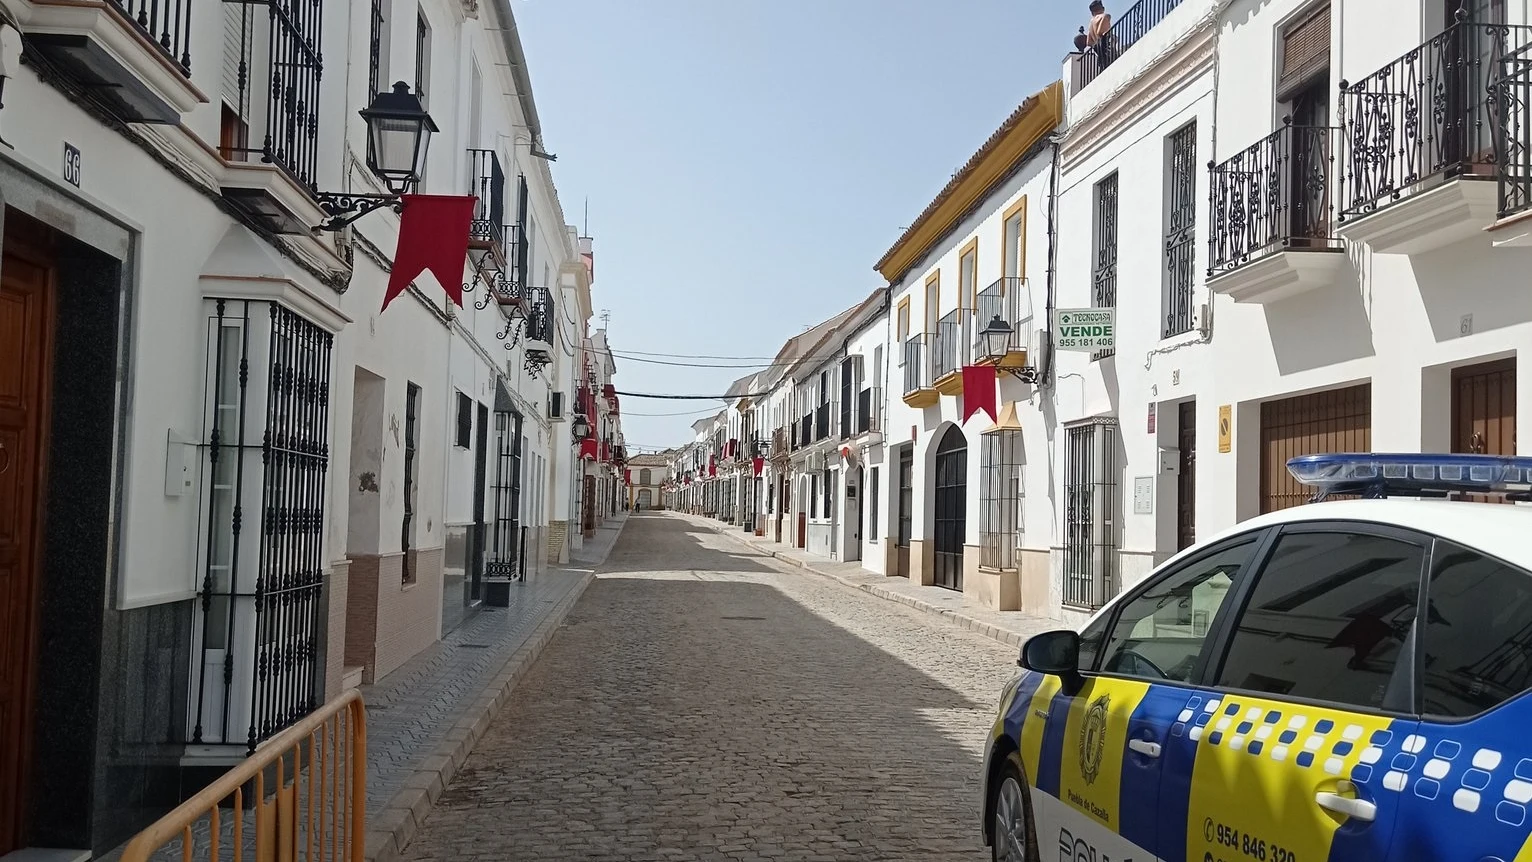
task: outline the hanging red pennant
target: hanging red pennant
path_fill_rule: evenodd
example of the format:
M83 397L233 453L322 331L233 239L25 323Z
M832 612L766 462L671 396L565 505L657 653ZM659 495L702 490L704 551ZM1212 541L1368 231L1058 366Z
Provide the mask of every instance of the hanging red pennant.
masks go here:
M996 408L997 373L995 366L985 365L979 366L970 365L962 367L963 401L962 422L966 422L974 413L981 411L987 412L993 422L997 417Z
M404 195L401 199L402 209L398 243L383 305L384 309L422 273L430 271L442 286L447 296L462 307L462 279L474 207L478 199L472 196Z
M712 455L709 456L708 473L709 476L716 476L717 469L716 460Z
M765 459L761 457L755 457L752 461L753 476L760 476L763 470Z
M624 471L624 478L625 484L632 485L632 472L630 469Z
M593 439L581 440L580 449L580 455L581 459L596 460L597 456L597 442Z

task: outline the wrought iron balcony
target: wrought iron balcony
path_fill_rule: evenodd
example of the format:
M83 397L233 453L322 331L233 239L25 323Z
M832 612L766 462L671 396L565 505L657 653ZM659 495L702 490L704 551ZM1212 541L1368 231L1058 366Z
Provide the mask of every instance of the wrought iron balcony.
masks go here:
M1181 4L1182 0L1139 0L1120 17L1115 20L1102 44L1074 56L1074 73L1071 92L1077 93L1095 79L1102 71L1113 63L1157 25L1173 10Z
M470 227L470 247L496 251L503 256L505 249L504 201L505 177L496 152L488 149L468 149L470 185L467 193L477 198L473 217Z
M1210 164L1211 208L1209 278L1228 272L1272 253L1291 250L1334 250L1342 247L1335 235L1332 190L1334 154L1330 146L1340 130L1323 127L1294 126L1286 119L1282 128L1218 165Z
M939 382L951 375L956 375L961 369L965 343L964 332L970 316L966 310L958 309L949 313L940 319L933 341L933 371L935 380Z
M1497 213L1503 218L1532 209L1532 43L1517 48L1506 55L1501 64L1501 76L1495 85L1494 102L1498 109L1497 192Z
M922 333L910 336L906 341L903 350L903 396L907 405L921 407L934 405L938 399L933 386L931 343L935 337L928 334Z
M1012 333L1007 340L1007 353L1025 354L1029 347L1033 315L1029 287L1025 278L1011 276L1000 278L977 294L971 341L971 361L977 365L989 362L986 345L981 333L993 318L998 317L1012 327Z
M1500 102L1506 88L1494 86L1532 38L1532 27L1460 21L1361 81L1340 83L1344 117L1345 169L1340 220L1343 224L1391 206L1420 192L1456 179L1493 179L1508 118L1508 107Z
M822 440L830 437L830 418L831 412L829 403L817 405L814 411L814 441Z
M162 52L165 57L185 76L189 77L191 68L190 45L192 0L109 0L107 6L117 12Z

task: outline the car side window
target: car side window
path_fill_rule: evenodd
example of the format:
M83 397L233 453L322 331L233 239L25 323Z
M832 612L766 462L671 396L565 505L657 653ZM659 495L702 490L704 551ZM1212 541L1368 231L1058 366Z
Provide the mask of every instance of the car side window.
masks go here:
M1399 539L1365 533L1316 531L1283 533L1257 579L1245 608L1237 619L1218 681L1219 686L1313 699L1368 708L1380 708L1396 671L1405 672L1400 660L1416 614L1424 547Z
M1427 620L1422 643L1424 672L1421 681L1424 714L1438 717L1466 717L1485 711L1525 691L1532 680L1532 574L1452 543L1438 540L1428 590Z
M1240 570L1249 564L1258 543L1255 536L1192 561L1165 576L1122 607L1102 655L1101 673L1157 680L1189 681L1218 609L1223 605Z

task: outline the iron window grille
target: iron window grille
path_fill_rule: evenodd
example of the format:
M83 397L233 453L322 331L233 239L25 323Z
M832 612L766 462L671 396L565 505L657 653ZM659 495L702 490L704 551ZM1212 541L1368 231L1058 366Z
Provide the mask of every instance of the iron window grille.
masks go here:
M381 91L383 81L383 58L386 51L387 18L384 5L387 0L371 0L369 44L369 88L367 92L369 99Z
M415 583L416 574L414 568L413 550L415 489L415 462L417 443L417 422L421 387L410 382L407 386L405 413L405 427L403 443L403 511L401 525L401 582L406 585Z
M1193 122L1171 134L1168 141L1167 226L1165 240L1165 280L1163 337L1168 338L1192 330L1193 295L1195 284L1196 212L1196 144L1197 124Z
M980 565L996 569L1015 569L1017 565L1017 548L1020 535L1019 517L1023 470L1022 433L1020 429L1004 429L983 434L981 442L981 458Z
M1267 254L1292 249L1335 249L1341 246L1333 234L1334 209L1330 191L1333 157L1330 143L1337 130L1325 127L1295 126L1287 117L1282 128L1218 165L1210 165L1211 200L1208 275L1230 271Z
M843 361L840 368L840 396L838 400L839 439L849 439L855 431L854 421L857 398L857 357L850 357Z
M322 0L226 0L226 41L238 44L238 61L234 68L234 110L245 127L262 130L258 149L248 140L234 140L224 148L237 161L255 157L279 168L312 196L317 194L317 160L320 117L322 57Z
M909 548L912 540L913 499L913 445L906 445L901 448L899 458L898 489L898 522L896 544L900 547Z
M1114 173L1095 184L1095 248L1093 272L1093 306L1099 308L1115 308L1117 285L1118 193L1119 185L1118 174ZM1097 360L1113 355L1115 350L1104 350L1092 353L1092 359Z
M1098 418L1066 428L1065 507L1063 570L1063 603L1070 608L1092 611L1102 606L1109 597L1115 574L1117 539L1117 422L1109 418Z
M872 466L869 471L868 485L869 525L868 529L869 541L876 542L879 537L880 493L880 470L879 466Z
M431 31L422 9L417 15L417 22L415 44L415 72L414 91L423 106L427 106L431 58Z
M1525 73L1525 49L1532 40L1532 27L1468 20L1464 18L1376 72L1355 83L1340 82L1346 159L1340 222L1360 217L1397 202L1429 185L1457 178L1488 179L1495 171L1494 165L1519 159L1522 164L1509 169L1526 175L1526 92L1506 76ZM1508 149L1514 139L1515 154Z
M485 571L487 577L506 579L521 576L518 558L520 527L521 456L523 420L521 414L498 410L495 414L496 441L495 446L495 473L493 489L493 523L488 543Z
M195 711L190 742L197 744L244 744L249 751L314 710L321 695L320 645L325 563L323 548L327 483L332 335L294 312L272 301L219 299L211 302L208 319L203 451L207 460L200 485L205 528L198 557L202 575L196 608L193 680Z

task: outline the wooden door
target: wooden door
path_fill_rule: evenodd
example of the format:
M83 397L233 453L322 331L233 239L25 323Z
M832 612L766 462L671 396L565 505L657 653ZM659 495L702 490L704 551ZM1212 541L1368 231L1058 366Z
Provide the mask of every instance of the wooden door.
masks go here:
M1454 369L1452 376L1452 452L1465 453L1516 456L1516 360L1513 358ZM1481 502L1505 503L1502 497L1482 495L1464 495L1463 499Z
M1371 387L1370 383L1341 389L1324 391L1261 404L1261 511L1265 513L1301 505L1313 497L1313 491L1294 480L1286 467L1288 459L1303 455L1333 453L1363 453L1371 451Z
M0 856L21 846L21 819L25 811L33 679L37 582L40 559L41 514L45 486L46 436L51 359L53 301L50 235L43 226L10 212L4 224L5 236L0 264Z

